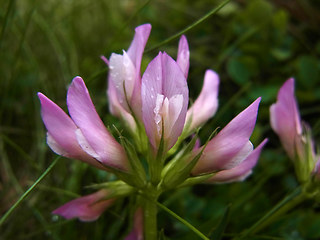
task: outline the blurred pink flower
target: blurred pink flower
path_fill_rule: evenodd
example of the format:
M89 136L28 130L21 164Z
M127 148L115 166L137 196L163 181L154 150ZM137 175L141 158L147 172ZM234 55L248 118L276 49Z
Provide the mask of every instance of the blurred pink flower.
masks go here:
M142 208L138 208L135 213L134 216L134 223L132 231L129 234L125 239L126 240L142 240L144 239L143 234L143 212Z
M300 116L296 100L294 94L294 79L290 77L283 85L279 90L277 98L277 102L270 107L270 120L272 129L277 133L280 138L282 144L290 158L293 160L297 157L296 154L301 154L303 150L301 149L303 148L301 139L302 133L302 129Z
M310 174L315 174L317 178L320 174L320 157L315 153L314 142L311 135L311 131L306 124L302 124L297 102L294 93L294 78L289 78L278 91L277 102L270 107L270 120L272 129L276 132L280 139L282 145L295 166L298 179L302 182L308 181L310 177Z
M100 190L98 192L75 199L65 204L52 212L54 214L59 215L67 219L77 218L83 221L93 221L99 218L102 213L113 203L115 199L111 199L105 200L109 195L107 190Z

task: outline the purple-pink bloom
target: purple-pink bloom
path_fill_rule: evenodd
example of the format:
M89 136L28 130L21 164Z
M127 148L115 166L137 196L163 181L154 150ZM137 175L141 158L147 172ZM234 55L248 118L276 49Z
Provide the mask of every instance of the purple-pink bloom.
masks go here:
M155 150L158 149L161 138L163 138L166 150L170 149L175 144L183 129L185 121L188 103L188 89L185 77L182 71L176 62L169 56L165 53L160 52L156 58L151 61L142 77L141 100L142 98L142 115L146 133L152 146Z
M186 122L187 132L190 133L202 125L210 118L216 113L218 106L218 98L219 78L218 74L211 70L207 70L205 74L203 86L201 91L198 97L192 106L188 109L186 118Z
M127 52L123 50L123 55L112 53L109 60L108 93L111 113L119 117L124 117L123 111L135 114L138 119L141 119L141 83L140 70L142 55L151 30L151 24L145 24L136 28L134 38Z
M258 147L253 150L247 157L242 159L238 164L238 165L230 169L220 171L216 173L213 177L210 178L205 182L210 183L227 183L246 180L245 179L252 173L252 169L256 164L259 158L262 149L267 142L269 140L265 139L262 143L260 143Z
M205 74L203 86L201 91L198 97L189 109L188 109L185 123L184 136L188 136L215 114L217 110L218 106L218 98L219 80L219 75L212 70L208 69ZM184 74L187 79L189 68L189 58L190 54L187 39L183 34L180 39L179 44L177 58L177 62Z
M212 139L208 143L196 165L192 171L192 175L214 172L233 168L246 159L253 150L253 146L249 139L253 131L256 121L259 103L260 103L260 97L239 114Z
M144 239L143 234L143 223L144 225L143 218L143 212L142 208L138 208L135 213L134 216L134 222L132 231L129 233L125 239L126 240L142 240Z
M277 98L277 102L270 107L270 120L272 129L277 133L280 138L281 142L289 157L293 160L297 157L296 154L301 154L303 150L301 139L302 131L300 115L294 93L294 79L290 77L283 85L279 90Z
M59 215L67 219L77 218L83 221L93 221L99 218L102 213L113 203L115 199L110 199L106 200L109 194L107 190L100 190L98 192L75 199L65 204L52 212L54 214Z
M129 164L124 150L108 131L99 117L96 111L84 82L81 77L75 77L68 90L67 97L67 105L71 118L59 107L42 93L38 93L41 104L41 113L43 121L48 131L47 143L53 151L60 155L81 160L91 164L97 167L103 168L97 161L108 167L111 167L127 171L129 170Z
M290 158L294 163L298 179L302 182L308 181L311 174L312 174L319 178L319 156L315 152L314 142L311 135L311 131L306 124L302 125L297 103L294 92L294 78L289 78L278 91L277 102L270 107L270 121L273 129L279 137L282 145Z
M186 80L188 76L189 66L189 61L190 53L188 43L186 38L185 35L182 35L179 41L177 57L177 63L180 67L185 76Z

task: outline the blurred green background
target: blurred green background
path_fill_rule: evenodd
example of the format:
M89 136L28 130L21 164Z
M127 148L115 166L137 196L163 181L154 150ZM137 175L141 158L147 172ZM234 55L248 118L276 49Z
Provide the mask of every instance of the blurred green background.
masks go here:
M280 145L278 138L271 130L269 122L269 107L275 100L278 89L287 78L296 77L296 92L303 119L312 127L314 138L319 140L320 122L320 0L233 0L213 16L185 33L189 41L191 59L188 81L191 99L195 99L201 90L205 70L209 68L218 72L221 79L219 94L219 111L200 132L203 142L217 126L222 127L256 98L262 96L257 125L251 140L256 145L267 136L269 141L252 176L246 182L221 185L201 185L165 194L160 200L165 205L207 234L213 231L222 219L226 207L230 204L230 215L223 238L228 239L252 225L280 200L297 186L293 167ZM26 189L37 179L56 157L45 143L45 130L40 115L40 106L36 94L39 90L66 110L65 96L68 85L75 76L82 76L85 81L100 115L106 125L111 125L116 119L109 114L106 93L107 68L100 58L101 54L109 57L112 52L120 53L123 49L127 49L132 39L135 27L144 23L152 23L152 30L146 49L150 49L194 22L222 2L217 0L192 1L188 0L175 1L165 0L103 0L99 1L77 0L22 0L1 0L0 21L0 215L4 214ZM83 223L76 220L67 221L52 215L51 211L74 197L90 193L84 186L113 179L111 175L71 159L61 159L51 172L13 213L0 229L0 239L122 239L128 232L128 200L119 201L95 222ZM320 239L320 206L311 200L304 203L255 236L249 239ZM198 239L195 235L181 223L161 210L159 216L159 227L169 239ZM157 49L144 54L143 70L159 50L168 52L171 56L176 57L178 38Z

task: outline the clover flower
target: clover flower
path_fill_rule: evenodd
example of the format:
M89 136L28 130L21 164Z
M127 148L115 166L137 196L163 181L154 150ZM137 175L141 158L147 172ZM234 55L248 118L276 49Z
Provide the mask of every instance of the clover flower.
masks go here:
M157 208L155 204L150 204L150 199L156 201L165 190L201 183L221 183L241 181L250 175L267 140L263 141L255 150L250 140L256 121L260 97L238 115L214 137L201 146L195 133L210 118L214 115L218 107L219 75L210 69L205 72L203 87L198 97L188 109L189 93L187 82L190 52L186 36L180 38L176 61L165 52L160 52L148 65L141 78L140 70L142 57L151 29L150 23L136 27L134 37L129 49L121 54L112 53L109 59L102 57L109 68L107 93L109 100L109 108L111 113L122 120L128 129L133 141L119 134L119 142L113 137L99 117L96 111L84 82L80 77L74 78L67 92L67 104L70 117L59 107L42 93L38 94L41 104L41 115L47 130L47 143L54 152L65 157L78 159L103 170L113 172L120 180L98 184L98 192L73 200L52 212L67 218L78 218L84 221L91 221L96 219L119 198L132 197L137 201L133 229L126 239L142 239L146 236L151 239L156 239L155 220ZM194 136L190 142L186 140L192 133Z

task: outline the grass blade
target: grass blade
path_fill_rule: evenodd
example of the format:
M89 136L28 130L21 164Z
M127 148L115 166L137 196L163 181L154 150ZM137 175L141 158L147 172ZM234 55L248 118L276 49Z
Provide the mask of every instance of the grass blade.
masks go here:
M148 49L144 52L146 53L150 52L158 48L163 45L164 45L173 40L177 38L183 34L190 30L204 21L210 17L215 14L226 5L230 2L230 0L226 0L216 7L210 11L202 17L182 30L170 37L160 43L156 45L150 49Z
M16 202L1 218L0 221L0 227L5 221L18 206L22 203L35 188L49 173L52 169L57 163L61 156L58 156L43 173L34 183Z
M178 220L186 226L202 239L205 240L211 240L207 237L195 227L188 222L184 219L162 204L158 202L155 203L162 209Z

